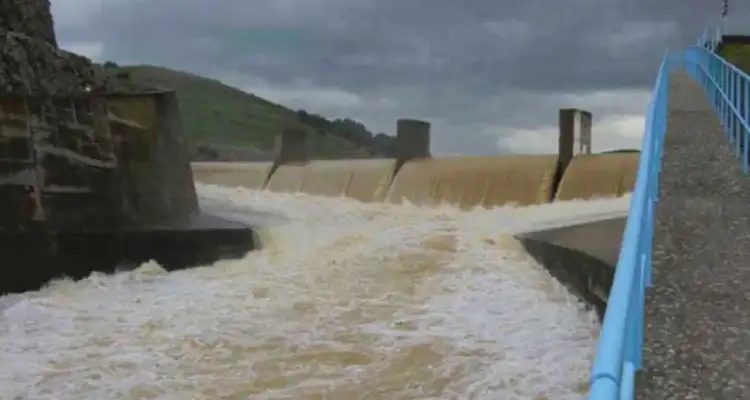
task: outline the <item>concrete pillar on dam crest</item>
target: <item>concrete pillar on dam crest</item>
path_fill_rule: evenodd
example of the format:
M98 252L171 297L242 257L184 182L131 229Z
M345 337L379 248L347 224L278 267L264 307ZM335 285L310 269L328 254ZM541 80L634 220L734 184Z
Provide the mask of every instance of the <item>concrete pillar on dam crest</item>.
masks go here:
M397 125L396 150L396 158L401 162L417 158L430 158L430 125L428 122L414 119L397 119Z
M307 147L306 132L302 129L294 127L288 127L275 137L274 158L274 164L278 165L282 164L298 162L303 162L308 160Z
M592 118L592 114L588 111L570 108L571 109L560 109L559 114L559 155L561 163L565 165L576 155L580 155L591 154Z

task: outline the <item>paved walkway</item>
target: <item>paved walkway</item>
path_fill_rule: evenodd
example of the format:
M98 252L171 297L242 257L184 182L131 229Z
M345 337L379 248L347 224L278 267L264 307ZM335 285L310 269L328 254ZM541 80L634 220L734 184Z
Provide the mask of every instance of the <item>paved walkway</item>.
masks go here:
M661 201L657 211L653 284L647 296L644 366L638 377L636 398L654 400L725 399L729 400L750 399L750 256L750 176L744 176L717 119L700 87L683 72L675 72L670 76L669 119L661 181Z

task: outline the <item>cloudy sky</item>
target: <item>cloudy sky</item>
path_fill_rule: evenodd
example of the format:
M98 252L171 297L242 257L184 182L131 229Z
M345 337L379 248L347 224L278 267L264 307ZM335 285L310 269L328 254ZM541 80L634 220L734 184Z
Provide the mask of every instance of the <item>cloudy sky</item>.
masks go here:
M557 108L580 107L594 112L594 150L639 147L645 109L657 67L666 48L678 49L692 43L704 27L718 23L720 0L211 0L51 0L60 47L88 56L97 61L112 60L120 64L143 63L166 66L208 76L293 108L302 108L331 117L351 117L365 123L371 130L394 133L397 117L424 118L433 124L433 152L440 154L490 154L502 152L555 152L557 140ZM750 5L736 4L733 21L748 20Z

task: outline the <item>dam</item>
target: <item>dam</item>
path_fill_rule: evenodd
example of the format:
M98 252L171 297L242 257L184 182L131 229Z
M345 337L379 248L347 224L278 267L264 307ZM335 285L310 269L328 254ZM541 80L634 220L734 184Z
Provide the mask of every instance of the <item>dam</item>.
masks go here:
M220 262L212 266L168 273L152 262L131 271L112 275L94 274L80 281L58 280L40 291L1 298L0 347L5 357L0 366L0 395L40 397L54 393L57 398L264 399L309 398L357 398L368 394L374 398L542 398L579 399L585 393L599 326L598 317L513 242L511 234L531 227L547 225L581 204L542 205L532 208L464 211L451 207L424 208L406 205L366 204L351 200L198 185L202 206L237 216L247 210L266 212L274 225L272 245L241 260ZM592 201L588 206L604 213L621 211L628 199Z
M428 155L429 126L422 121L400 120L401 159L312 161L305 158L305 137L294 130L279 133L275 163L197 163L192 166L200 208L225 219L262 225L255 233L263 247L238 260L221 261L208 266L168 273L154 261L114 274L94 273L81 280L56 279L39 291L5 296L1 300L0 346L7 359L0 365L1 397L54 395L62 398L261 399L310 398L373 398L580 399L586 392L606 291L591 290L590 280L612 266L612 250L579 257L554 270L563 248L577 246L554 241L575 236L557 231L623 220L630 200L627 174L632 174L639 154L613 155L575 154L585 111L561 110L560 129L569 170L560 172L559 155L434 159ZM570 273L570 263L590 265L593 272L582 277ZM603 175L582 185L580 173ZM622 231L615 227L615 244Z
M308 158L309 137L294 124L279 129L273 163L191 164L176 93L166 88L139 86L106 75L90 60L58 48L47 1L0 3L5 18L0 23L0 146L0 255L9 272L0 282L0 398L111 399L321 399L380 398L575 399L585 394L600 327L635 175L639 154L591 154L591 113L575 109L560 110L559 154L525 156L432 158L430 154L430 124L422 120L398 119L394 158L322 161Z
M58 50L46 2L5 2L2 6L42 23L1 32L0 60L11 54L22 74L4 69L0 77L6 89L0 102L0 200L6 208L0 226L3 262L9 266L0 300L0 398L247 399L437 398L442 399L711 399L747 397L747 271L744 254L749 228L746 211L750 165L750 83L744 51L749 37L707 31L693 47L664 55L647 109L643 148L640 153L590 154L591 114L577 109L560 110L559 154L516 157L430 157L428 122L406 119L397 122L397 156L392 159L322 161L307 159L306 137L293 127L280 131L273 163L192 164L187 159L173 91L113 92L95 77L95 69L87 59ZM64 79L56 80L53 64L62 65ZM26 277L15 283L11 271ZM136 225L121 225L124 216ZM41 247L23 247L30 240Z

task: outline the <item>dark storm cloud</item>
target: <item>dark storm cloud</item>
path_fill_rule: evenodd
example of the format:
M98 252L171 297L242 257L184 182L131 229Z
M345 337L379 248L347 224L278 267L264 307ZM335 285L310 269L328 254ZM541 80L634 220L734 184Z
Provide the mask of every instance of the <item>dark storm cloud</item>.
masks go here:
M223 0L219 1L187 0L77 0L76 4L96 2L84 20L58 26L62 41L100 41L103 45L102 58L118 61L160 64L219 77L230 75L235 77L261 79L270 85L288 85L299 80L322 87L333 87L362 96L389 91L389 95L410 102L400 111L446 121L436 140L446 142L449 132L462 125L475 130L484 123L532 127L554 122L554 109L568 104L545 103L538 98L518 100L518 92L563 93L639 88L648 89L666 47L680 48L693 42L702 28L718 21L720 1L692 0L513 0L476 1L444 0ZM489 138L477 135L451 141L463 151L486 149ZM646 106L637 102L619 111L632 113ZM732 11L740 21L749 14L745 8ZM544 108L546 118L528 118Z
M365 90L372 84L425 84L460 81L476 90L510 87L550 90L569 90L618 87L649 84L665 48L669 45L676 47L694 40L701 27L716 19L719 2L700 0L572 0L471 2L451 0L331 0L263 1L231 0L227 1L164 0L160 1L110 1L102 5L98 17L75 34L94 35L104 40L105 55L113 58L146 57L154 62L185 65L196 64L202 69L222 67L260 75L272 81L287 81L292 77L307 78L325 85L340 85L357 90Z

